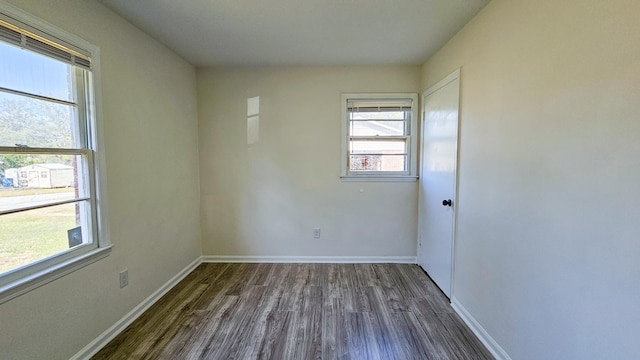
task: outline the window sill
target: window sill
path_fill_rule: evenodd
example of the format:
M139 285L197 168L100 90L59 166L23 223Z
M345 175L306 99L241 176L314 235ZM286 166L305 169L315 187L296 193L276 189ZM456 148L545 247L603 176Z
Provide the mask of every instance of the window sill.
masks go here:
M340 176L341 181L346 182L413 182L417 181L418 177L416 176L382 176L369 175L365 176Z
M87 253L56 265L39 272L15 281L0 287L0 304L4 303L48 283L73 272L88 265L106 257L111 253L112 246L108 246L93 250Z

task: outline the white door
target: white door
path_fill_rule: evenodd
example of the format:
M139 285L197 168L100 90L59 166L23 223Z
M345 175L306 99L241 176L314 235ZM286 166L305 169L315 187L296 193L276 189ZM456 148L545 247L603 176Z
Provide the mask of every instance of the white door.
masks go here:
M454 226L455 218L458 138L459 69L423 93L423 106L421 152L421 165L419 185L419 220L418 263L450 299L452 291Z

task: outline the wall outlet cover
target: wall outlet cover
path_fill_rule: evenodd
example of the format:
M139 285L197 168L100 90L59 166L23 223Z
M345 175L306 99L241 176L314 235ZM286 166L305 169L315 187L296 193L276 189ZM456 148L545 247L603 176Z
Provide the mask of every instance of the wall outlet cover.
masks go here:
M128 285L128 270L125 270L121 272L120 271L119 276L120 288L122 288Z

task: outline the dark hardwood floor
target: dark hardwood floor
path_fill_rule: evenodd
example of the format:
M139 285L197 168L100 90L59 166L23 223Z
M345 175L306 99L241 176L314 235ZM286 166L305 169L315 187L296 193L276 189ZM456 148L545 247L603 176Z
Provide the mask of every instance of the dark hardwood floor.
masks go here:
M490 354L453 311L445 297L417 265L395 264L202 264L97 354L92 359L375 359L493 359Z

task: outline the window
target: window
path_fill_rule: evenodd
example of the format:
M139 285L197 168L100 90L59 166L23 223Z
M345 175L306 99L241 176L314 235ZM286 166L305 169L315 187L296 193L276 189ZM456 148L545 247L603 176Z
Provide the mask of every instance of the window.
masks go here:
M98 206L98 199L105 197L104 189L98 189L101 159L98 152L97 121L93 87L98 48L11 7L0 4L0 176L3 180L0 187L0 301L1 303L107 255L109 247L101 226L104 222L103 212Z
M417 106L417 95L405 93L390 93L386 94L342 94L343 128L342 178L346 180L411 180L416 178L416 157L417 141L415 137Z

